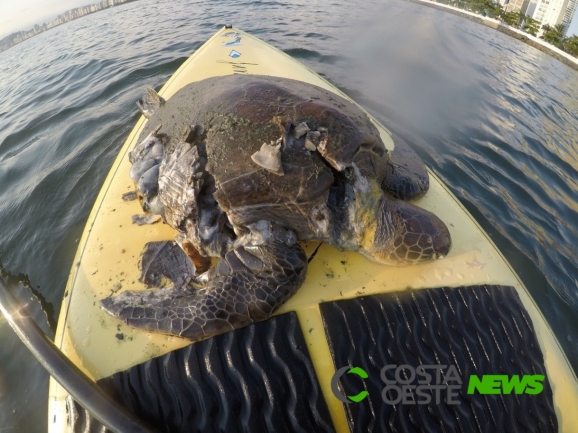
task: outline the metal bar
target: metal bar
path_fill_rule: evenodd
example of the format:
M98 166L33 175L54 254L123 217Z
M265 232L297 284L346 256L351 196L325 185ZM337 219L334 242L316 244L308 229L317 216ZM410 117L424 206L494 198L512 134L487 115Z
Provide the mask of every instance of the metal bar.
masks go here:
M22 341L47 371L81 406L87 410L100 422L113 431L121 433L152 433L158 431L153 429L128 411L104 392L100 387L69 360L44 333L10 292L4 282L0 277L0 309L13 329Z

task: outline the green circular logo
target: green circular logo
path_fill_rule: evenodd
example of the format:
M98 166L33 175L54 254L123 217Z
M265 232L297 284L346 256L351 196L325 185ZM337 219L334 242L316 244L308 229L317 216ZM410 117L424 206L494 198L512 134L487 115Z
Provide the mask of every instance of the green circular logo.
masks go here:
M358 367L352 367L347 366L341 368L336 371L332 378L331 387L332 391L336 398L345 403L349 404L352 402L359 402L363 400L367 397L368 393L366 390L362 391L355 395L351 396L349 395L345 396L339 391L338 384L339 379L345 374L354 374L364 379L368 378L368 374L362 368Z

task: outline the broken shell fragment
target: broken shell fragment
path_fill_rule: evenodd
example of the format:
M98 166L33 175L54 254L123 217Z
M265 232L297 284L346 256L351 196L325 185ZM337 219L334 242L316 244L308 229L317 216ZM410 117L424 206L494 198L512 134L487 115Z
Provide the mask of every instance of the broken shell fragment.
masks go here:
M308 131L307 134L305 142L305 148L310 151L314 151L317 150L317 145L318 145L321 134L319 131Z
M295 128L293 132L296 138L300 138L306 134L306 133L311 130L305 122L303 122L298 125Z
M251 158L256 164L277 175L281 176L285 175L283 169L281 162L281 143L275 145L273 142L271 144L263 143L260 150L254 153Z
M161 220L161 216L159 215L147 214L137 214L132 216L132 223L140 226L143 225L153 224Z
M137 195L136 191L129 191L125 193L121 197L123 201L133 201L137 199L138 198Z
M310 151L316 151L316 145L307 137L305 141L305 148Z

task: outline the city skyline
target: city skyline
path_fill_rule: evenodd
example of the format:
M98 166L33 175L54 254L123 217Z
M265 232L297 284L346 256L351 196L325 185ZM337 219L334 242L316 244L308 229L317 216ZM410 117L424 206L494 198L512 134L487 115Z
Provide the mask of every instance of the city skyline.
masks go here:
M63 14L72 9L85 6L89 6L100 3L89 0L20 0L17 2L0 2L0 40L11 34L19 31L28 32L37 27L42 27L44 23L54 21L58 16ZM569 36L573 35L578 35L578 14L574 13L567 34Z
M97 3L93 3L88 5L76 7L59 14L56 18L46 21L41 24L36 24L29 30L22 30L11 33L0 39L0 53L20 43L54 27L64 24L68 22L105 9L125 3L131 2L136 0L102 0Z
M6 1L0 2L0 39L19 31L28 31L36 25L40 26L45 22L54 20L58 15L76 7L85 6L95 2L90 0L20 0L16 2Z

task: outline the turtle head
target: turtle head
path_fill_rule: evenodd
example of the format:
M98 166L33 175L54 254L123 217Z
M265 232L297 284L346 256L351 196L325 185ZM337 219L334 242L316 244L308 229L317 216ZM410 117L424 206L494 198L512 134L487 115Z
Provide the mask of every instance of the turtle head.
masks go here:
M372 260L380 263L397 265L414 264L442 258L448 255L451 248L451 237L447 226L433 213L409 203L398 200L393 200L383 197L377 207L377 215L376 222L373 228L373 240L371 246L364 249L363 253Z
M366 179L353 164L350 174L350 195L354 198L349 201L349 226L353 235L348 238L352 246L371 260L379 263L391 265L402 265L415 264L445 257L451 249L451 237L447 226L433 213L407 202L397 199L390 199L384 193L376 179Z

